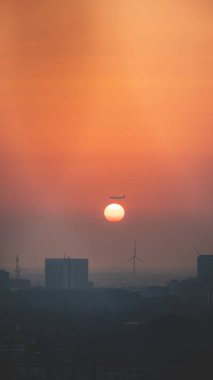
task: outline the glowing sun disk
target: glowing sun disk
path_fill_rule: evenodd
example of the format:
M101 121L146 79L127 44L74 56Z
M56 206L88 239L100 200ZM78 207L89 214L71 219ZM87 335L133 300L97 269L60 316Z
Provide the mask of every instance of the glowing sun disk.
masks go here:
M104 215L107 220L111 222L117 222L121 221L124 217L125 215L125 211L123 207L119 204L115 203L111 204L109 204L104 210Z

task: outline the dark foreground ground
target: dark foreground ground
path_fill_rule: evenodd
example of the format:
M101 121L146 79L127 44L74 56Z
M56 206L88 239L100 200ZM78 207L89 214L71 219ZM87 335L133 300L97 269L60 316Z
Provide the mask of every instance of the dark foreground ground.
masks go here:
M197 299L192 301L183 300L176 296L167 296L148 299L141 297L139 293L128 290L106 290L82 292L46 292L42 289L25 292L15 292L5 291L0 293L0 379L5 380L55 379L60 380L96 380L167 379L213 379L213 313L212 306L206 304Z

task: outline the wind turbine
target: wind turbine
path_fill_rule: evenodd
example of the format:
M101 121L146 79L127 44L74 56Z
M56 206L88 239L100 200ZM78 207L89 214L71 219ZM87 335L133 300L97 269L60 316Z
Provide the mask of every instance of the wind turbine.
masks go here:
M133 254L129 259L124 262L127 263L131 261L133 262L133 281L135 284L136 270L136 262L137 260L143 263L144 261L137 256L136 249L136 241L135 241Z

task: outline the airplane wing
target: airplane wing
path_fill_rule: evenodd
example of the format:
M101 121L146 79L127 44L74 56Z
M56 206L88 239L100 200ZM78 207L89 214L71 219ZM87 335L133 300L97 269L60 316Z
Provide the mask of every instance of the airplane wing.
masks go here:
M123 196L110 196L111 199L124 199L125 197L125 195L121 195Z

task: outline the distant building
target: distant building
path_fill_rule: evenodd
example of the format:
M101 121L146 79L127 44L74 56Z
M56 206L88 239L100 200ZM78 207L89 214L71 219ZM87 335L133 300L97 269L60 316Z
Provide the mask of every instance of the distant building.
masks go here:
M88 259L83 259L65 258L63 259L45 259L45 284L47 289L88 289Z
M8 272L4 270L0 270L0 289L8 289L9 287L9 272Z
M26 367L20 367L16 368L16 379L19 380L43 380L47 379L47 369L42 367L24 366Z
M180 281L175 279L173 279L167 282L167 284L168 290L170 295L178 295L180 292Z
M105 366L101 367L96 367L95 370L95 378L102 380L130 380L128 379L140 380L143 378L147 377L144 368L136 367L132 367L124 366L120 367L118 366L114 367L108 366Z
M12 278L14 279L10 279L10 289L15 290L25 290L30 289L31 285L31 281L28 279Z
M165 296L169 294L169 290L168 286L155 286L151 285L153 286L148 286L146 287L146 291L144 295L148 297L156 297Z
M213 255L199 255L197 259L197 275L198 279L207 280L212 280L213 282Z
M2 340L0 343L0 353L1 357L4 356L13 356L17 357L19 356L23 356L25 352L25 345L23 341L21 340L12 340L6 339L8 340Z

